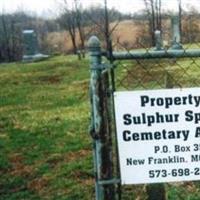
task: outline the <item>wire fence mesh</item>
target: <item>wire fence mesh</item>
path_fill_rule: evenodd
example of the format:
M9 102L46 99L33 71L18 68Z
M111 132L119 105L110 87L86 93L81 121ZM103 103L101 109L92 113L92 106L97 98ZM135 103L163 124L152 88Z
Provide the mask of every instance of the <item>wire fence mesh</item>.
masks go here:
M200 85L199 75L200 63L200 58L187 57L189 58L175 58L167 59L163 58L157 59L150 59L126 61L116 61L117 68L116 73L116 85L118 89L128 90L135 89L144 89L167 88L196 87ZM116 49L118 51L123 51L130 55L135 52L141 52L151 55L151 51L155 49L154 47L150 47L151 43L151 37L148 31L148 27L145 23L141 29L142 24L138 22L139 29L137 34L139 35L137 39L133 38L132 42L126 39L116 40L113 43L113 49ZM200 26L196 24L198 21L197 16L190 15L182 18L182 25L181 40L183 51L183 55L187 50L196 49L200 49ZM166 19L165 25L162 30L163 50L167 53L171 49L173 40L171 30L170 19Z
M196 87L200 85L199 75L200 75L200 58L185 58L183 59L162 59L144 60L140 60L124 62L120 62L116 65L118 65L118 69L116 75L116 85L119 90L147 89L166 88L175 88L192 87Z
M120 60L116 60L113 65L116 67L115 72L115 86L117 91L144 90L170 88L179 88L200 87L200 58L198 57L186 56L188 50L200 49L200 27L197 23L198 20L196 15L188 15L182 19L182 26L181 39L182 49L179 49L183 52L182 58L176 58L176 55L172 58L140 59ZM115 34L113 42L113 49L117 51L124 51L127 55L131 55L136 52L145 53L147 57L151 55L152 51L156 51L155 47L151 47L151 37L148 33L148 27L147 23L137 22L139 29L138 37L133 38L132 43L128 40L122 39ZM166 196L170 199L174 199L181 200L189 198L192 189L198 199L199 198L198 189L198 183L188 182L189 183L166 184L167 191L172 191L167 193ZM133 200L131 199L143 200L147 199L146 192L146 188L143 184L142 186L121 186L121 199L124 200ZM163 45L162 50L167 54L172 49L173 41L173 35L171 30L170 19L166 19L165 25L162 30Z
M128 91L157 89L164 88L177 88L200 87L200 78L199 80L200 72L200 58L184 58L182 59L159 59L147 60L125 61L121 61L117 63L118 67L116 71L116 89L121 91L123 90ZM143 200L147 199L145 186L121 186L121 200L132 200L134 199ZM191 187L197 194L199 190L195 183L190 182L190 183L169 184L165 187L170 191L176 188L175 196L177 196L177 200L184 200L191 193L190 191ZM174 199L174 197L172 196L167 199ZM179 191L183 190L182 193Z

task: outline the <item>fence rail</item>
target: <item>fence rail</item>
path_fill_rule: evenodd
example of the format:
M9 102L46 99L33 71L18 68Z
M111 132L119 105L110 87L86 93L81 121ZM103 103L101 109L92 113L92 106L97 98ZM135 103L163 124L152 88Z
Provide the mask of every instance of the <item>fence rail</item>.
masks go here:
M189 58L196 57L200 57L200 49L196 49L178 50L171 49L169 50L150 50L142 52L131 51L127 52L113 52L112 57L112 58L114 61L119 60L131 60L148 59L155 59L174 58L186 58L191 57ZM110 60L111 59L110 56L105 55L105 53L102 54L105 56Z

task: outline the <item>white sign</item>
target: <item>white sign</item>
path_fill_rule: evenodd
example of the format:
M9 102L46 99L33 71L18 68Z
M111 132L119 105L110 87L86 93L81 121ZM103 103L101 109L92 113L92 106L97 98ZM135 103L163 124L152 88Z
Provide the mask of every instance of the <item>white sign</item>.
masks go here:
M135 184L154 183L180 181L200 180L200 88L191 88L187 89L171 89L147 91L125 92L115 92L115 104L116 120L119 154L122 184Z

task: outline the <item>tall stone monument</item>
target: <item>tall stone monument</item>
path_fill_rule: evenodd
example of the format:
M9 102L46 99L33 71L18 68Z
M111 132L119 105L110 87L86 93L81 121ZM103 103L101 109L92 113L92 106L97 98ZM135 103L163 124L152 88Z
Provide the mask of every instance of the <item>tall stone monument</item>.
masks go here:
M46 55L39 53L38 43L37 38L37 36L34 30L24 30L23 33L23 61L30 61L39 60L43 58L47 58L49 56L47 55Z
M180 27L180 20L179 16L175 15L173 15L171 19L172 33L172 49L181 49L183 48L181 44L181 40Z

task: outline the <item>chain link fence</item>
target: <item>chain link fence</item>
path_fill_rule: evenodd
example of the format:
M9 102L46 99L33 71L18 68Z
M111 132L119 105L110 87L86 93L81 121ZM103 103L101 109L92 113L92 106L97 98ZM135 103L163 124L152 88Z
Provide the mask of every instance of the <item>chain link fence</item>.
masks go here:
M117 91L128 91L170 88L179 88L200 87L200 57L187 56L187 51L200 49L200 27L197 23L199 20L197 16L191 16L184 17L182 22L181 43L180 49L183 55L179 58L175 56L171 58L159 57L161 58L153 58L152 51L157 51L156 47L150 47L151 43L151 37L148 32L146 23L142 28L142 24L138 22L138 26L140 26L140 31L139 38L137 38L131 43L125 40L122 42L114 40L113 49L119 51L123 51L126 56L129 57L139 53L144 54L148 59L115 60L114 66L116 66L115 75L115 86ZM197 184L190 182L189 183L169 184L165 184L166 191L177 191L171 196L171 192L167 192L168 199L174 199L175 196L177 200L189 199L191 187L199 196ZM121 186L121 200L131 200L135 199L140 200L148 199L146 192L146 186ZM162 32L162 43L161 48L167 56L173 48L174 43L176 39L176 34L171 29L172 25L170 24L171 20L170 18L166 20L166 25L161 32Z
M169 88L181 88L200 87L200 25L199 27L200 18L197 12L183 15L181 23L177 20L180 18L173 16L165 16L163 22L162 29L156 31L155 41L152 41L152 36L149 31L148 22L139 20L132 22L128 21L122 22L134 32L131 37L131 33L127 34L124 39L123 26L118 24L112 32L112 52L102 53L108 58L104 61L112 67L109 70L109 89L112 91L126 91L145 90ZM164 184L166 187L161 186L160 191L165 187L166 194L162 197L156 196L159 200L167 199L171 200L198 199L200 198L198 182L179 183L174 183ZM145 185L140 185L132 186L121 185L117 182L113 181L117 187L115 188L118 197L112 199L133 200L146 200L144 199L152 200L153 198L148 196L148 187ZM116 135L115 124L114 118L110 122L112 125L112 140L113 152L112 157L114 165L111 178L119 178L120 176L118 158ZM113 108L111 115L114 116Z
M171 88L192 87L199 86L200 81L198 77L200 72L199 73L200 65L200 59L191 57L183 58L178 58L174 57L169 59L162 58L156 59L137 59L130 61L117 61L115 64L118 66L116 72L116 85L118 89L128 90L135 89L144 89L167 88ZM192 31L187 30L190 24L196 23L196 20L192 21L190 17L184 19L183 23L184 25L182 29L183 31L181 35L183 35L181 41L182 45L183 55L187 50L194 49L200 49L200 26L196 26L192 28ZM146 57L151 56L151 51L156 49L149 47L149 42L146 42L151 40L151 37L147 35L146 31L145 31L139 35L143 40L136 39L131 45L129 40L128 46L125 39L122 43L114 42L114 47L118 50L122 50L129 55L133 54L136 52L146 53ZM166 28L162 31L163 45L163 50L167 53L172 47L173 37L171 31L169 27L164 27ZM132 49L132 47L138 47L137 48Z

